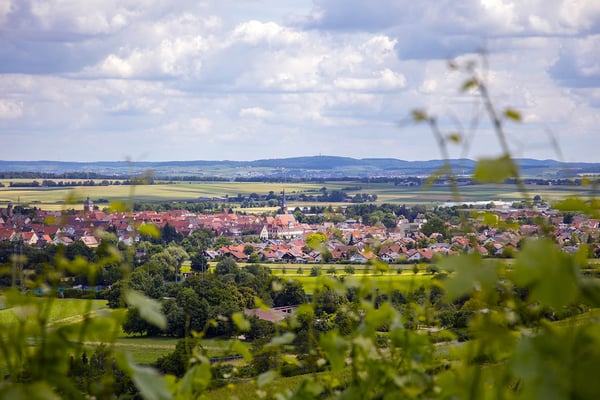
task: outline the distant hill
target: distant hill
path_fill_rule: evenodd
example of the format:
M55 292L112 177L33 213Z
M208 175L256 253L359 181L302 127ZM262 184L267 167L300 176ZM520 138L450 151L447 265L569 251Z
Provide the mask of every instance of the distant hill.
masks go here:
M444 160L411 161L389 158L371 158L357 159L348 157L326 156L308 156L277 159L264 159L252 161L233 161L229 160L213 161L202 160L188 161L138 162L115 161L99 162L23 161L0 161L0 173L14 172L35 174L41 172L51 174L79 173L104 176L131 176L150 171L158 178L197 177L216 177L228 179L269 177L310 178L377 177L410 176L429 175L444 164ZM553 178L600 172L600 163L564 163L552 160L516 159L524 176ZM468 175L472 173L476 161L468 159L455 159L450 161L455 173Z

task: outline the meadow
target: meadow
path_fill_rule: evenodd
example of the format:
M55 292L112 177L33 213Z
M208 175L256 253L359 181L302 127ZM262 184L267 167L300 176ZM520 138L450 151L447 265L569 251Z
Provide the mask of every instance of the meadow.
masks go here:
M94 313L102 309L106 308L106 300L91 300L69 299L54 299L48 313L48 324L51 326L59 326L65 324L71 324L81 322L83 315L88 309ZM17 322L17 317L14 310L8 307L5 303L4 299L0 299L1 306L0 309L0 325L5 326ZM40 298L35 300L40 302L48 300ZM22 310L25 312L28 310Z
M126 311L122 309L112 310L108 308L106 300L70 299L52 299L51 304L48 298L36 298L40 306L42 302L51 305L49 309L47 326L50 330L65 327L71 328L64 332L79 332L86 312L90 309L90 316L95 317L101 316L110 318L104 318L104 322L111 322L107 325L103 325L105 332L99 332L97 340L85 342L88 353L92 353L94 348L103 341L104 336L109 337L111 331L115 330L117 338L113 345L118 350L128 352L136 363L149 365L153 363L159 358L173 352L179 339L162 337L143 337L128 335L118 326L114 325L115 321L122 320ZM228 340L218 339L203 339L198 342L207 352L208 357L225 357L232 354L231 346L232 342ZM17 315L21 315L25 310L21 308L15 309L7 306L3 297L0 297L0 326L5 327L13 326L18 320ZM93 323L90 328L95 329ZM3 366L0 361L0 370Z
M383 291L398 290L404 292L416 289L422 286L427 288L432 280L432 275L418 274L413 274L399 275L395 274L364 275L366 274L346 274L336 275L335 279L342 280L350 286L357 286L360 284L370 284L374 288ZM310 295L317 289L323 286L323 276L311 276L286 274L279 276L283 278L297 281L301 283L305 292ZM327 275L331 278L335 277Z
M440 185L417 187L396 186L392 183L369 183L354 181L341 181L318 183L293 183L217 182L192 182L158 183L152 185L124 186L120 185L108 186L93 186L65 188L9 188L9 180L2 180L6 187L0 187L0 208L9 202L25 204L48 210L56 210L78 208L84 199L88 196L95 201L103 199L109 202L131 202L131 198L138 202L195 201L204 198L214 198L235 197L239 194L243 196L253 193L265 195L272 191L278 195L284 189L290 195L300 193L318 195L321 188L326 187L328 191L339 190L352 187L356 189L346 191L352 196L358 193L377 194L377 203L412 204L440 204L454 200L448 186ZM460 201L470 202L481 201L518 201L523 199L523 193L514 185L505 184L497 185L469 185L460 187ZM592 188L577 186L549 186L527 185L529 196L539 195L546 200L559 200L572 195L589 196L594 194ZM329 203L300 202L290 201L288 205L291 209L297 206L325 205ZM263 208L257 209L242 209L247 212L266 212L274 208ZM101 208L107 204L96 204Z

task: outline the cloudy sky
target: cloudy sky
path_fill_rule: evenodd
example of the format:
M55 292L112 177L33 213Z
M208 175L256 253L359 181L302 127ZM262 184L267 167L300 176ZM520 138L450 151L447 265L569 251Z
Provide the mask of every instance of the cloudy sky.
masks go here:
M450 58L460 63L476 60L481 67L480 49L487 49L489 68L482 68L497 108L511 107L522 111L523 123L505 125L514 156L600 162L600 0L409 0L84 0L0 0L0 159L85 161L108 160L160 161L165 160L247 160L323 154L356 157L392 157L411 161L441 158L433 136L426 127L413 125L407 118L416 107L437 116L446 135L462 129L469 146L451 146L450 156L475 158L499 154L497 142L487 120L480 117L471 93L461 94L458 90L466 76L447 67ZM473 120L478 120L477 129L471 129Z

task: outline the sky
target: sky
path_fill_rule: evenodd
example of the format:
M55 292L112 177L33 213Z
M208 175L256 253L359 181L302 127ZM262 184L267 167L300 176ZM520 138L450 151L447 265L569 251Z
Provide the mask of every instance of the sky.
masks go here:
M442 154L429 127L412 123L410 113L418 108L435 117L443 137L459 134L460 142L448 144L449 157L496 157L502 153L495 133L477 101L476 91L459 91L468 75L448 67L450 59L462 66L474 61L476 73L485 81L498 112L510 108L521 112L522 122L506 121L504 127L512 156L600 163L600 0L410 0L189 0L0 0L0 160L112 161L245 160L319 155L414 160L441 159Z

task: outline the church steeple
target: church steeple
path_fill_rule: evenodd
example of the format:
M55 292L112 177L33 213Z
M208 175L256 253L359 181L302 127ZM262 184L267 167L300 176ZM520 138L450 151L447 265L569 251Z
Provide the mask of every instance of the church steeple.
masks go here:
M288 210L285 195L285 189L283 189L282 194L282 203L281 210L282 214L287 214L288 212Z
M87 212L93 212L94 210L94 204L92 200L88 196L84 202L83 206L83 210Z

